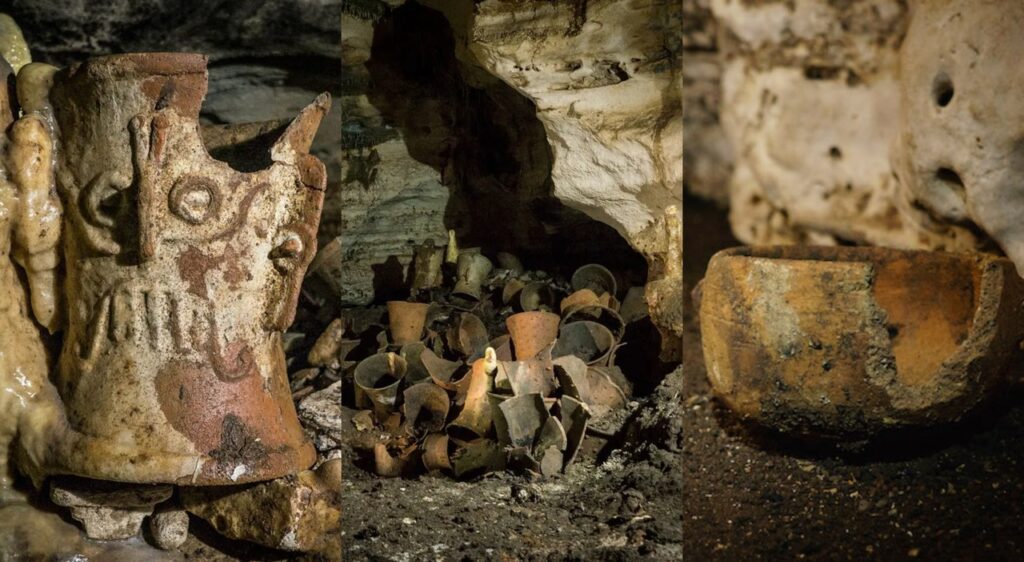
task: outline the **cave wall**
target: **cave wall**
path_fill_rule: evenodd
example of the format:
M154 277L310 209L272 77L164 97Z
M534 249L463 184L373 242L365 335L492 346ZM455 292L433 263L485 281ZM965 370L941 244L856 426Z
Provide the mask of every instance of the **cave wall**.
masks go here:
M906 78L900 60L907 30L916 9L930 12L948 4L897 0L869 0L858 2L815 0L745 2L736 0L689 0L690 11L700 16L693 21L687 44L708 69L692 80L699 85L692 97L717 102L717 110L698 102L688 114L688 192L729 205L732 230L741 241L754 244L801 243L832 244L861 244L956 251L993 248L991 241L976 225L953 216L942 217L907 189L906 173L897 162L908 125L901 93ZM955 49L955 42L936 39L937 43ZM728 176L704 171L730 169ZM724 137L728 151L720 150Z
M569 268L594 260L626 271L634 284L674 274L669 264L681 263L681 205L682 193L681 4L670 1L407 1L360 1L346 4L343 24L344 120L343 270L345 303L362 304L399 291L385 289L386 279L399 279L411 258L412 244L430 238L443 244L445 228L455 229L461 247L481 246L485 252L512 251L531 268ZM681 283L670 283L648 297L668 311L681 304Z
M594 130L571 142L584 142L589 150L564 154L563 133L554 134L538 97L467 54L469 17L488 10L487 5L468 2L409 2L361 2L346 5L343 27L345 161L343 165L343 254L344 302L358 305L401 292L385 286L402 276L411 258L412 244L430 238L444 244L446 228L455 230L461 247L482 247L485 253L514 252L531 268L568 268L595 260L625 270L634 283L643 283L647 267L633 239L669 201L679 201L681 178L681 130L661 105L632 115L619 107L616 117L592 116L606 125L603 136L621 137L622 151L593 140ZM541 55L559 58L544 63L546 71L557 77L566 73L562 49L575 49L574 57L587 54L561 40L572 27L572 11L548 12L552 50ZM621 96L636 93L593 96L587 103L615 108ZM581 79L587 88L598 89L621 80L607 71L600 80ZM667 147L679 146L675 155L658 147L655 137L663 132ZM648 82L641 88L660 100L665 93ZM611 156L595 162L591 145ZM569 178L559 171L568 161L575 170ZM676 181L675 196L667 195L669 181ZM632 150L642 155L636 158L617 154ZM666 87L675 100L679 91ZM583 121L577 111L571 121ZM665 75L673 74L663 61Z
M209 87L201 117L204 122L219 123L291 119L323 90L338 96L340 0L253 0L210 2L199 0L9 0L2 9L20 24L34 60L63 67L91 56L128 52L165 51L192 51L209 55ZM340 204L341 112L333 109L321 125L311 152L326 163L329 183L320 233L321 246L340 233Z
M466 3L425 1L443 12L453 24L459 48L456 55L468 65L481 67L532 100L552 150L552 181L557 199L614 228L630 242L668 206L680 204L682 183L681 44L682 11L680 2L662 0L549 2L488 0L468 8Z

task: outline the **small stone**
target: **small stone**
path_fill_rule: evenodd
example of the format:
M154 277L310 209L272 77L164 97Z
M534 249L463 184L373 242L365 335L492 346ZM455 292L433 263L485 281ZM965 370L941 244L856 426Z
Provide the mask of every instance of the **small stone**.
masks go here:
M293 552L313 552L326 554L328 559L340 556L340 494L330 488L319 475L309 470L297 474L242 488L198 487L181 487L182 502L187 511L209 522L220 534L233 539L246 540L270 547Z
M342 481L342 459L339 457L324 461L315 471L317 475L328 488L338 493L341 493Z
M151 514L155 505L170 498L174 487L167 485L138 485L79 479L56 479L51 483L50 498L55 504L70 508L71 517L81 523L88 537L97 540L121 540L137 536L145 517Z
M88 538L96 540L121 540L131 538L137 535L146 516L150 515L151 509L137 508L87 507L72 507L70 511L72 518L81 523Z
M183 510L167 510L155 514L150 518L149 527L155 542L158 547L165 550L173 550L178 548L187 540L189 524L188 514Z
M645 499L642 493L636 490L629 489L622 492L621 501L619 511L620 515L628 517L632 517L642 515L645 511Z
M344 319L338 318L331 322L327 328L316 341L309 353L308 358L309 363L315 366L336 369L340 368L340 359L339 354L341 347L341 343L345 333Z
M303 425L313 433L314 441L317 450L322 451L339 448L342 443L342 431L343 421L341 409L341 382L339 381L318 392L313 393L302 399L298 406L298 413Z

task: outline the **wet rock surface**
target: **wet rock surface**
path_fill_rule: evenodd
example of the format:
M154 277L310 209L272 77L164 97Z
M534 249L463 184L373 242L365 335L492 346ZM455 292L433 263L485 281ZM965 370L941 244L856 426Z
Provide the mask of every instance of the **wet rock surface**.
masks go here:
M688 311L685 337L681 424L687 429L683 447L684 549L689 560L754 560L803 559L807 560L922 559L1018 559L1024 551L1016 531L1024 522L1024 482L1020 477L1024 456L1016 445L1024 435L1024 414L1019 391L1012 392L965 425L912 435L849 451L811 446L756 431L741 423L712 397L701 352L699 331L692 313ZM687 200L686 225L703 233L701 237L688 237L686 281L690 288L703 276L704 265L716 250L734 245L724 214L703 202Z

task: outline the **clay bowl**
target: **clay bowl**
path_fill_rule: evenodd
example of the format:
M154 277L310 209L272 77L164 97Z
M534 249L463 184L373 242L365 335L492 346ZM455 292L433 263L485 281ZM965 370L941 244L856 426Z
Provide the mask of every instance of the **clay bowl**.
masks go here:
M732 248L714 255L698 290L703 351L710 383L721 400L740 415L786 433L841 439L860 439L890 428L930 426L959 420L1003 381L1009 360L1020 352L1023 285L1010 260L988 255L910 251L865 247L791 247Z
M608 328L601 324L589 321L578 321L561 326L559 335L552 352L552 357L556 358L568 355L574 355L580 358L588 365L604 364L610 355L616 343L614 336Z

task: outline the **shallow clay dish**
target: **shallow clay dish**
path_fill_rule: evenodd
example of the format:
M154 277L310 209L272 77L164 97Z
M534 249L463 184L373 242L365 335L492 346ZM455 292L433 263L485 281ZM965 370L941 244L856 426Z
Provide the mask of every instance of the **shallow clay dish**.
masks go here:
M896 250L870 247L791 247L731 248L713 256L699 290L702 343L709 379L718 396L734 411L780 431L841 438L863 437L891 427L933 425L958 420L1003 380L1009 360L1018 354L1022 333L1024 284L1009 260L989 255Z

